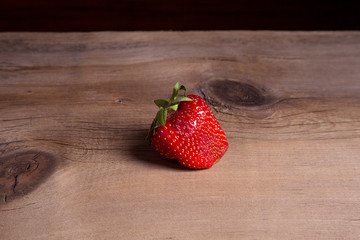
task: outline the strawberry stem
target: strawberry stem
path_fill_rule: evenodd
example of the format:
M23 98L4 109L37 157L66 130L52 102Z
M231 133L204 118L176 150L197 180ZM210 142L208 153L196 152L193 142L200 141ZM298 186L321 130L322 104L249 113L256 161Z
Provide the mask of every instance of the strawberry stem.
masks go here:
M186 97L186 89L184 85L179 85L179 82L177 82L174 87L173 90L172 95L169 101L162 99L158 99L153 101L160 109L157 113L152 123L146 138L149 142L151 137L151 136L155 134L155 129L160 126L165 126L168 113L168 112L172 111L176 111L180 102L187 101L194 101L190 98ZM184 90L184 97L181 97L177 98L180 90Z

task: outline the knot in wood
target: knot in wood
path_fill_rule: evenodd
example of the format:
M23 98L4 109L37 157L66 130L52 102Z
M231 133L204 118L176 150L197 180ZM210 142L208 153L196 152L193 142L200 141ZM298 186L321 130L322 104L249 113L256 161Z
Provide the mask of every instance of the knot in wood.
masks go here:
M27 153L16 154L0 160L0 194L2 194L4 202L8 201L16 197L26 194L32 190L40 183L45 180L46 177L50 175L53 170L55 166L55 161L48 154L37 152L25 152Z
M227 80L217 80L210 82L209 86L212 93L215 94L218 99L225 102L225 104L235 105L252 106L256 106L261 105L265 103L265 96L263 92L259 89L249 84L225 79Z

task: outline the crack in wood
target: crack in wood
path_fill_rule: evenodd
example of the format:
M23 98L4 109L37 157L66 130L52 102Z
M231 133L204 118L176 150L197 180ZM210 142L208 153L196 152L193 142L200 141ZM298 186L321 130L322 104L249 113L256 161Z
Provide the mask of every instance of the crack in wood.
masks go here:
M13 194L14 193L16 193L16 190L15 189L18 183L18 175L15 175L14 178L14 183L12 187Z

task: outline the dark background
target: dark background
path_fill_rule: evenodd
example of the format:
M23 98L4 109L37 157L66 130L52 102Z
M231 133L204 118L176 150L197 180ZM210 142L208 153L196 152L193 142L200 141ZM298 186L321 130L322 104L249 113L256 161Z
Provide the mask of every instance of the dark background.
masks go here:
M93 31L112 30L116 31L153 30L360 30L360 1L335 1L317 0L291 1L240 0L236 1L200 0L97 0L0 0L0 31Z

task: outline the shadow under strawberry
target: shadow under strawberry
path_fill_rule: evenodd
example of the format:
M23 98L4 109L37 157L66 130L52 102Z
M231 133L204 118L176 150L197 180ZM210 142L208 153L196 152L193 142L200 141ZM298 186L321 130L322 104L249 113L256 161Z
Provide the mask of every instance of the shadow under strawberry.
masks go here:
M152 148L152 147L145 138L148 133L149 129L145 129L136 131L135 137L134 135L133 135L136 139L136 144L135 144L131 147L130 148L130 153L134 158L136 160L145 164L158 165L156 166L163 167L178 170L188 171L189 169L183 166L173 159L166 158L162 156Z

